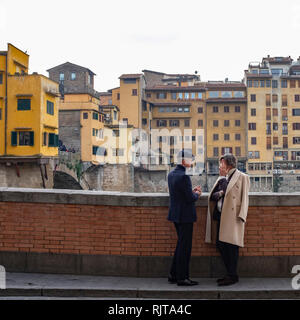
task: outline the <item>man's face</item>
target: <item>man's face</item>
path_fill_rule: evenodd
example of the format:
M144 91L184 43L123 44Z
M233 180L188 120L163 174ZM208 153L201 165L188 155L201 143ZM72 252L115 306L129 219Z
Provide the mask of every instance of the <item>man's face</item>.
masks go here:
M226 173L227 174L229 168L228 167L224 159L221 159L220 163L219 164L219 170Z
M182 161L182 165L187 168L188 168L192 167L193 163L193 160L189 158L184 158Z

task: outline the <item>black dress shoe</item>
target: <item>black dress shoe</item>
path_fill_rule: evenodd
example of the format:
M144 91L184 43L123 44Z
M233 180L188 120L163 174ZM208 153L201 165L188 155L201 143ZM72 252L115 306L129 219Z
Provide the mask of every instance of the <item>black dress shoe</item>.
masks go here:
M232 285L238 282L239 281L238 278L233 278L227 277L221 281L218 282L218 286L225 286Z
M180 286L191 286L198 285L198 283L199 282L188 279L184 279L186 280L181 280L177 281L177 285Z

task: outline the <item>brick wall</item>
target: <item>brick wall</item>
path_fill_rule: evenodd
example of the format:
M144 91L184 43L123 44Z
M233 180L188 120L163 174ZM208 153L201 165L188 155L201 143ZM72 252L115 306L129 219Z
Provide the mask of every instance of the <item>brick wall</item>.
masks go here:
M12 196L1 193L0 202L0 251L19 252L62 253L105 255L169 256L173 254L176 241L174 226L166 220L168 206L159 206L155 200L147 199L154 202L153 206L144 206L141 199L136 200L142 205L114 205L117 195L107 195L106 201L110 201L112 205L89 204L72 203L72 194L67 196L69 203L60 203L60 193L49 197L49 204L46 200L48 195L40 196L30 194L14 197L19 200L8 201L13 198ZM291 256L300 255L300 206L270 206L266 200L266 206L250 206L246 226L245 247L240 250L241 256L280 256L287 255ZM205 201L197 205L198 219L194 229L193 249L192 256L214 256L218 254L213 246L204 243L206 212ZM129 202L135 198L129 198Z

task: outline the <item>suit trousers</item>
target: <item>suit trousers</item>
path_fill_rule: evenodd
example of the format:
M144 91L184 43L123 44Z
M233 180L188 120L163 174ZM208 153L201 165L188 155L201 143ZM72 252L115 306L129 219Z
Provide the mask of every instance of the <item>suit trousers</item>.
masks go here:
M239 246L233 244L220 241L219 239L220 221L218 221L217 228L217 238L216 245L220 253L225 266L227 272L227 276L228 276L234 280L238 280L237 268L238 264L239 252Z
M170 272L170 275L177 280L184 280L189 278L189 266L191 254L192 246L193 227L193 223L178 223L174 222L177 234L178 239L176 248L174 254Z

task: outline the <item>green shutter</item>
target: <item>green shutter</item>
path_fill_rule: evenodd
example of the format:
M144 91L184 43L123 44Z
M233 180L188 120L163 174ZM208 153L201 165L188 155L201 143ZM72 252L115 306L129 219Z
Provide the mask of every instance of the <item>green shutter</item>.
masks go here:
M58 147L59 145L59 136L57 135L55 135L55 147Z
M34 146L34 133L32 130L30 133L30 141L29 145L32 146Z
M11 145L13 146L17 146L17 132L13 131L11 133Z
M50 147L54 147L55 141L55 134L51 133L49 133L49 139L48 146Z

